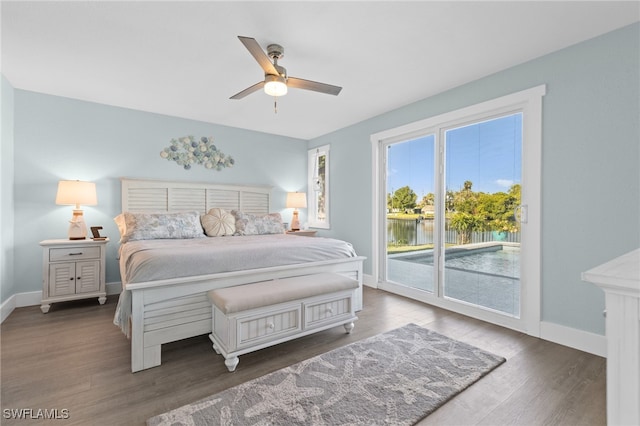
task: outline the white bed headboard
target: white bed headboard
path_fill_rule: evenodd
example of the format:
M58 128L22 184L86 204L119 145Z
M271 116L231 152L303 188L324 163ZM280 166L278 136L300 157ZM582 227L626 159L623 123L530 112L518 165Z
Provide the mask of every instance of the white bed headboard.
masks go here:
M169 181L121 178L122 212L155 212L198 211L205 214L212 207L222 208L228 211L237 210L253 214L265 214L270 212L270 193L272 188L268 186L252 185L234 185L197 182Z

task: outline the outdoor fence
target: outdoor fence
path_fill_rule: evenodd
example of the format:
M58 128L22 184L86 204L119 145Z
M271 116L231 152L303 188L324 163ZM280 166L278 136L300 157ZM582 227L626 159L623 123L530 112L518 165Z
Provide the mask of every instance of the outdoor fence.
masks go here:
M434 243L434 237L433 220L396 219L387 218L387 240L389 245L426 245ZM474 231L471 235L471 239L470 243L476 243L496 241L500 241L516 243L520 243L520 232L508 232L486 231L480 232ZM458 244L458 232L452 229L446 229L444 234L445 244Z

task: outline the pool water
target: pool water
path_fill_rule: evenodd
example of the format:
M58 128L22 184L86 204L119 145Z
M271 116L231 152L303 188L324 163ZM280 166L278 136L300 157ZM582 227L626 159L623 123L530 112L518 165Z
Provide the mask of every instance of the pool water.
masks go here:
M492 275L516 279L520 279L520 248L516 246L499 245L495 246L469 249L454 248L445 251L445 268ZM432 251L415 254L409 254L402 256L393 256L398 260L412 262L428 265L433 265L433 255Z
M444 298L457 300L519 318L520 314L520 250L519 246L503 245L493 245L486 247L477 247L473 248L461 247L450 248L445 251ZM402 285L434 293L435 287L433 272L434 259L432 250L418 253L392 256L388 257L388 277L390 281Z
M512 278L520 278L520 254L519 249L514 249L510 248L494 251L483 251L470 254L459 254L447 255L445 252L445 268L458 269L460 270L471 271Z

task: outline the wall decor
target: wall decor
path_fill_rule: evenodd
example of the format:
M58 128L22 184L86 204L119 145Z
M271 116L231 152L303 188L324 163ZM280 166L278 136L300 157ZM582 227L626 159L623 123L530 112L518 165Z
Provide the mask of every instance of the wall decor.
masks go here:
M160 152L160 156L170 161L174 161L186 170L191 169L191 166L196 164L201 165L208 169L214 169L218 171L228 167L232 167L236 161L230 156L226 155L213 144L213 137L201 137L198 141L193 135L176 138L171 139L169 146L165 148Z

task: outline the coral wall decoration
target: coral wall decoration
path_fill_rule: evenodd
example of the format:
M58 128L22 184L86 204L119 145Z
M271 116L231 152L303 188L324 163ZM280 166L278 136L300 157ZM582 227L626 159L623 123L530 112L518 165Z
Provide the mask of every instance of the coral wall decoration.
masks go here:
M223 152L219 151L213 143L213 137L202 137L198 140L193 136L186 136L175 139L171 139L169 146L165 148L160 152L160 156L170 161L174 161L186 170L190 170L192 165L197 164L201 165L208 169L214 169L219 171L225 168L233 166L235 162L233 158L224 154Z

